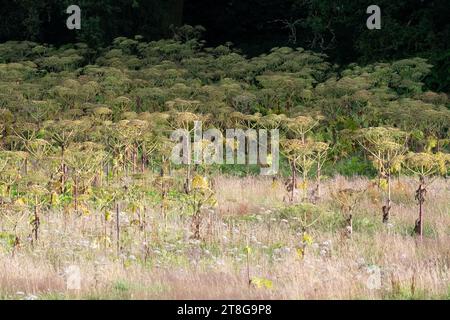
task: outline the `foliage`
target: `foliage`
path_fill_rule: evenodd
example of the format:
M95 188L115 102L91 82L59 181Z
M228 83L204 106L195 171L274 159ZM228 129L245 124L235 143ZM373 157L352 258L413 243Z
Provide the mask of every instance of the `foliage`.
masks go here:
M353 215L361 191L339 187L331 191L339 208L332 210L321 205L320 188L324 174L371 175L377 170L379 191L387 193L386 207L390 208L390 176L413 172L428 176L448 174L449 126L449 100L446 94L425 90L423 82L430 70L429 62L418 58L362 66L354 64L340 70L331 66L326 56L300 48L276 47L266 54L248 59L228 44L208 49L197 38L202 28L185 28L175 31L175 39L147 42L141 37L116 39L95 57L88 45L80 43L59 47L27 42L8 42L0 45L0 208L9 235L15 235L12 253L26 237L34 247L39 245L41 223L46 224L47 212L60 212L65 219L99 219L102 233L94 235L96 246L108 251L115 240L118 256L133 240L141 243L142 260L149 259L149 242L158 243L171 234L166 230L155 231L154 223L165 224L175 214L191 233L191 242L209 243L215 234L214 223L223 213L217 203L224 198L214 185L219 174L257 175L259 165L215 165L207 164L175 165L170 162L172 147L176 142L169 139L173 130L184 129L193 138L195 121L201 121L204 129L248 129L247 141L256 142L258 129L279 130L281 153L280 173L272 177L274 194L279 180L284 184L290 203L274 215L302 234L297 246L302 255L315 239L310 231L316 226L333 232L344 219L346 230L351 232ZM15 232L15 225L26 218L31 236ZM209 153L210 141L200 139L190 145ZM234 150L242 146L227 140L223 144ZM355 219L357 229L362 220Z

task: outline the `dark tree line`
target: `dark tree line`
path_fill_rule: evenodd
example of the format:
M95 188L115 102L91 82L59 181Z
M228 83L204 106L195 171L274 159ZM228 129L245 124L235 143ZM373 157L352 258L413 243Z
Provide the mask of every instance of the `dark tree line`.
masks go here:
M200 24L206 27L207 39L216 43L231 41L249 53L264 53L274 46L288 45L303 47L328 54L332 60L340 64L345 64L350 62L367 63L378 61L385 61L415 56L420 56L428 59L436 67L426 81L431 88L438 91L450 91L450 85L450 4L448 0L381 0L377 1L357 0L243 0L214 1L214 6L208 5L209 0L198 0L194 1L186 1L185 22L189 24ZM382 30L370 30L366 29L367 7L373 3L381 7ZM296 34L292 37L293 23Z
M13 40L29 40L48 43L59 44L76 41L81 41L99 45L105 45L110 43L113 38L120 36L132 36L139 34L151 39L155 39L170 36L170 25L182 25L183 0L104 0L100 1L94 0L44 0L40 1L28 0L0 0L2 10L0 14L0 41ZM82 11L82 30L70 31L66 28L65 22L68 16L65 9L72 4L78 5Z
M382 30L368 30L365 23L367 18L366 9L373 2L366 0L175 0L40 0L0 0L0 42L11 40L30 40L40 42L58 44L81 41L100 46L108 45L114 37L140 34L149 40L171 36L171 25L178 26L184 24L201 25L206 28L205 39L210 46L231 41L247 55L257 55L275 46L303 47L328 54L332 61L341 64L352 62L367 63L416 56L427 58L436 67L425 82L432 89L438 91L450 91L450 50L449 46L450 32L450 8L448 0L379 0L375 3L382 8ZM65 10L69 4L78 4L82 9L82 30L69 32L65 27L66 14Z

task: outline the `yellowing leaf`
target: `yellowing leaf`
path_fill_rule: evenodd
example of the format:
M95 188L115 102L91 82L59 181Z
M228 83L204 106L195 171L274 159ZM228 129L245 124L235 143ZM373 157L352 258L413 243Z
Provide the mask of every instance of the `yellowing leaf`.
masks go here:
M26 200L23 198L18 198L15 202L16 205L19 206L25 206L26 204Z
M425 148L426 152L431 152L433 148L435 148L437 145L438 141L437 139L433 137L429 137L426 142L426 144Z
M51 201L50 201L52 206L54 207L58 205L60 201L59 202L59 198L56 192L52 192L51 197Z
M307 188L307 181L305 181L297 183L297 189L304 190L308 189Z
M303 236L303 242L308 245L310 245L313 243L313 239L312 236L306 233L304 233Z
M208 188L208 182L206 178L199 175L195 175L192 181L192 187L195 189L199 189L203 190Z
M252 283L255 287L260 289L261 288L272 289L273 285L273 283L271 280L263 278L255 277L251 279L251 285Z
M271 186L272 189L278 189L280 185L278 181L277 180L273 180Z
M381 179L380 179L379 183L379 187L383 190L386 191L388 188L388 184L387 179L383 179L385 178Z
M7 189L5 185L0 185L0 196L6 197L7 195Z
M124 267L127 268L131 266L131 261L127 259L123 262Z

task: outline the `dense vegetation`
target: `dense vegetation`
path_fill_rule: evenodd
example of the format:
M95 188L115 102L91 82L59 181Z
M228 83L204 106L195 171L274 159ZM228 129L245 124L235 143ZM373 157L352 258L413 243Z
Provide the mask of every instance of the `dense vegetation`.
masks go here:
M333 63L345 64L353 62L363 63L386 62L407 57L419 56L428 59L435 67L425 80L430 89L449 92L450 88L449 68L450 8L447 0L408 0L396 1L380 0L376 3L382 10L382 30L368 30L365 23L367 18L366 9L373 2L365 0L310 0L215 0L212 7L209 0L109 0L105 1L87 0L72 1L48 0L37 1L19 0L15 1L3 1L0 22L0 42L11 40L26 40L60 45L71 42L88 42L92 47L108 45L117 36L131 37L139 33L148 41L173 35L171 25L179 26L183 24L201 25L206 28L205 39L210 47L231 41L248 54L252 56L269 51L271 47L282 46L301 47L329 55ZM75 31L65 29L66 8L72 4L78 4L82 9L82 29Z
M129 172L144 171L153 159L161 168L171 152L167 146L170 129L191 128L194 120L203 120L207 126L221 129L234 128L251 128L280 129L285 140L282 146L295 183L297 170L301 171L304 180L323 166L328 174L370 174L370 161L381 180L399 172L407 159L403 156L409 151L433 157L430 161L438 164L439 173L447 174L450 114L448 96L444 93L424 92L422 80L430 71L431 66L422 58L405 59L389 63L379 63L363 67L353 64L339 73L328 63L325 56L301 49L275 48L269 53L249 60L226 46L205 49L197 39L199 29L186 26L177 31L177 39L146 43L138 36L134 39L118 38L94 62L91 49L82 43L56 48L29 42L8 42L0 46L2 60L1 70L2 143L4 163L19 175L18 167L26 171L30 161L34 174L41 169L50 183L59 180L62 185L52 191L67 192L66 180L71 180L76 194L93 184L93 179L108 165L107 175L120 176ZM21 180L7 174L2 183L8 194ZM188 171L186 183L190 184Z
M73 222L80 237L88 237L98 251L119 257L125 266L138 259L144 266L155 263L152 254L164 244L181 241L185 234L202 246L227 246L217 235L215 226L222 224L234 230L260 221L246 211L235 216L216 212L221 195L216 184L221 175L250 175L258 173L257 167L223 165L174 166L169 160L171 150L170 131L179 128L192 129L194 120L201 120L208 128L275 128L280 129L283 171L273 179L274 194L284 193L283 206L272 216L264 217L270 242L271 227L281 232L279 221L292 223L292 234L300 238L296 255L302 259L313 240L310 233L316 223L329 232L344 230L346 237L351 239L355 223L356 209L367 186L360 188L333 185L325 197L320 185L336 174L370 176L375 200L371 207L371 218L363 225L383 223L389 227L392 211L398 211L391 197L398 199L399 188L406 194L415 195L419 208L415 224L408 227L422 238L437 236L428 230L422 209L429 189L444 198L449 185L444 181L440 190L430 189L430 182L449 171L449 147L450 101L447 94L425 90L423 81L433 67L423 58L414 58L362 66L353 63L341 71L328 62L327 56L299 48L280 47L253 58L247 58L226 45L206 49L198 38L200 28L185 26L176 30L174 39L145 42L140 36L115 38L111 46L95 50L82 43L54 47L31 42L7 42L0 45L0 209L2 249L13 256L27 250L48 248L49 233L66 231L66 226ZM401 175L412 175L416 185L413 190L397 183L393 188L393 179ZM255 278L247 280L257 287L273 287L268 279ZM246 248L248 270L251 248L240 235L235 245ZM170 256L168 263L177 265L183 261L181 256ZM50 227L57 217L65 222L57 228ZM439 237L445 237L447 230L443 223L444 232L436 231ZM371 228L355 226L365 232ZM57 253L59 263L65 259Z

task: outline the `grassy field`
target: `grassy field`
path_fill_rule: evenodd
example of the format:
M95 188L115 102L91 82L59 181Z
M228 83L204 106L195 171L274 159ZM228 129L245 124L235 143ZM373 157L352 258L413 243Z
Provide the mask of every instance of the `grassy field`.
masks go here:
M242 178L218 176L213 183L218 202L215 209L203 212L200 240L191 239L191 218L184 214L184 203L180 202L169 209L165 217L161 217L158 207L147 207L143 223L137 225L129 209L119 213L120 248L117 248L117 219L115 214L106 223L96 211L81 215L67 214L60 210L47 210L41 213L39 241L33 243L24 235L12 251L5 238L0 241L0 297L4 299L270 299L450 299L450 186L447 180L440 179L429 187L424 209L425 223L423 241L413 234L414 223L419 213L414 195L418 182L410 177L393 181L392 192L393 205L389 225L381 222L381 206L383 194L371 181L364 178L346 178L339 176L324 181L322 198L315 204L295 200L292 204L283 201L286 192L281 182L259 177ZM345 221L335 190L347 189L363 190L353 210L352 234L345 227ZM2 214L0 227L4 232L14 222L16 234L27 235L30 229L27 218L11 217ZM67 290L67 266L79 266L81 277L81 290Z
M26 41L10 41L0 44L0 297L7 299L182 299L216 298L325 299L370 299L449 298L450 234L450 98L446 92L431 92L424 82L431 75L432 64L420 57L362 65L335 65L326 55L300 48L276 47L259 56L247 57L228 43L210 49L195 34L195 28L185 27L174 38L148 42L141 36L116 38L109 46L100 48L78 43L56 46Z

